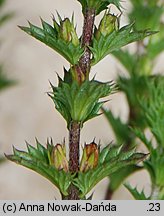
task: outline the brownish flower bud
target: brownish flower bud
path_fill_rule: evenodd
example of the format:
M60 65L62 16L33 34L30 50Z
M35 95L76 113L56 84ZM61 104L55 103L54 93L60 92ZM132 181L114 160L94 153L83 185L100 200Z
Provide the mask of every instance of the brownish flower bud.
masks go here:
M89 170L90 169L92 169L97 166L98 163L99 153L98 145L95 143L93 142L89 144L85 144L83 151L83 153L80 165L80 170L81 172L85 172Z
M62 144L56 144L56 147L55 145L51 154L51 163L54 165L56 169L61 170L63 169L65 172L68 172L68 161L66 157L66 155L65 144L61 145Z

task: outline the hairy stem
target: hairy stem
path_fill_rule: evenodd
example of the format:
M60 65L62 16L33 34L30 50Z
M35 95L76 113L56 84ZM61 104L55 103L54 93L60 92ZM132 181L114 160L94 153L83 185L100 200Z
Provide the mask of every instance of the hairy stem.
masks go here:
M80 133L80 124L75 122L72 122L70 126L69 133L69 168L70 172L75 173L77 173L79 169L79 151ZM68 199L71 200L78 200L79 198L79 193L77 188L73 185L71 185L69 189L69 194Z
M84 55L81 58L79 64L80 62L80 67L83 73L87 78L90 70L91 57L91 53L88 47L91 43L93 34L93 29L95 17L95 10L93 9L87 9L84 15L84 24L83 28L82 43L82 47L86 48L85 49Z
M74 173L78 172L79 168L79 149L80 133L80 124L75 122L72 122L70 126L69 135L69 168L70 172Z
M82 38L82 48L83 46L85 50L84 53L79 62L79 65L82 72L85 76L87 79L89 74L90 69L91 57L91 53L88 47L91 43L93 33L93 29L95 17L95 10L91 9L87 9L84 15L84 22ZM69 168L70 172L75 173L77 173L79 170L79 151L80 131L80 123L74 122L72 122L70 126L69 133ZM71 200L76 200L80 199L79 196L79 192L77 188L73 185L71 185L69 189L69 194L68 199Z

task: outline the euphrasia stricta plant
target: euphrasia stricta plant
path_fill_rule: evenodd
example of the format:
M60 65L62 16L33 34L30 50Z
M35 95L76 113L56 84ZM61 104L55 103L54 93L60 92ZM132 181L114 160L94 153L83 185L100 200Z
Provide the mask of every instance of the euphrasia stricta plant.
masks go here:
M133 188L128 185L126 185L136 199L164 199L164 191L163 187L164 183L164 174L163 170L164 162L164 148L163 146L164 140L163 136L164 132L163 121L164 117L163 96L163 91L164 85L162 71L154 71L157 57L164 51L164 43L163 39L164 31L164 24L162 20L162 17L164 13L164 6L162 1L156 0L152 1L146 0L131 0L132 8L128 13L128 17L131 22L135 19L134 29L145 29L159 30L158 34L155 35L142 40L135 43L135 53L127 49L123 49L113 52L113 54L126 70L129 76L124 77L121 72L117 79L117 83L120 89L126 96L129 107L129 115L127 123L122 122L120 118L114 116L110 110L104 110L106 116L115 134L117 145L125 144L125 151L137 144L137 137L145 144L150 155L149 160L144 163L143 166L131 165L109 176L110 182L106 196L106 199L111 199L113 194L125 179L127 177L131 174L144 168L148 171L151 179L151 190L149 194L145 195L144 192L139 193L136 188ZM152 133L151 139L145 136L145 129L149 129ZM155 139L155 143L151 141Z
M136 164L144 160L147 155L136 152L134 147L124 152L124 145L118 146L108 145L102 149L94 141L83 146L83 151L80 162L80 133L86 122L100 115L99 112L106 100L104 98L112 93L116 90L116 86L111 80L104 83L95 79L90 78L91 67L96 64L111 53L130 43L140 40L155 33L151 31L145 30L140 31L134 30L134 22L122 27L119 26L119 17L110 11L110 6L113 5L121 12L122 9L119 0L78 0L82 7L82 12L84 16L84 22L83 31L81 36L77 36L73 15L71 19L67 18L62 18L59 14L56 19L54 15L51 25L41 19L41 28L29 22L29 27L19 27L25 32L48 46L65 58L70 64L70 69L64 69L64 77L58 77L58 86L51 84L52 92L48 93L55 105L56 110L60 113L67 123L67 127L69 132L69 143L63 142L55 145L52 140L48 140L45 147L36 139L36 148L27 143L27 152L21 151L14 148L13 155L7 155L8 159L33 170L50 180L60 191L62 198L71 200L75 199L87 199L87 195L94 186L105 177L110 175L120 169L132 164ZM104 15L98 26L95 26L95 18L102 12ZM69 158L67 158L65 146L69 144Z

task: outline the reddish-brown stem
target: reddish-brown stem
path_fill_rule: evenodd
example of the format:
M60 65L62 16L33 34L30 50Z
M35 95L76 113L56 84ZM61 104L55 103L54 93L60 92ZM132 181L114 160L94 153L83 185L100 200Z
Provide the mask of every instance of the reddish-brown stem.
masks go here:
M106 200L111 200L112 198L113 192L109 187L106 192L105 199Z
M80 133L80 124L75 122L72 122L70 126L69 135L69 168L70 172L74 173L78 172L79 168L79 149Z
M91 43L93 33L93 29L95 17L95 10L91 9L87 9L84 15L84 24L82 38L82 47L84 47L84 53L80 60L79 61L79 65L80 69L85 76L87 78L88 78L88 74L90 70L91 56L91 55L90 51L88 47ZM70 125L69 134L69 169L71 173L78 173L79 169L79 152L80 132L80 123L74 122L73 121ZM68 198L70 200L76 200L80 199L79 196L79 191L77 187L76 187L72 184L69 189L69 193Z
M93 29L95 17L95 10L93 9L87 9L84 16L84 24L83 28L82 43L82 47L84 47L85 51L83 56L81 58L79 63L80 65L80 67L84 75L87 77L89 73L90 69L91 57L91 53L88 47L91 43L93 34Z
M79 151L80 133L80 124L75 122L73 122L70 124L69 135L69 171L72 173L77 173L79 169ZM73 185L71 185L69 189L69 194L68 199L71 200L78 200L79 198L79 192L77 188Z

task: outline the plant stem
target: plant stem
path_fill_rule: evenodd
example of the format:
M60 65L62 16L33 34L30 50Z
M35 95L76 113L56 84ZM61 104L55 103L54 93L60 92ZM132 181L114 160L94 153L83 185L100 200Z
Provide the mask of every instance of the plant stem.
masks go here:
M93 34L93 29L95 18L95 10L93 9L87 9L84 15L84 22L82 38L82 47L86 48L85 49L85 51L83 55L80 60L80 67L83 73L86 77L88 77L90 69L91 57L91 52L88 47L91 43Z
M78 172L79 168L79 149L80 133L80 124L75 122L72 122L70 126L69 135L69 168L70 172L74 173Z
M95 10L91 9L87 9L84 15L84 22L82 38L82 46L85 50L83 55L80 60L79 63L80 68L87 79L89 74L90 69L91 57L91 53L88 47L91 43L93 33L93 29L95 17ZM71 173L78 173L79 169L79 150L80 134L80 130L81 124L76 122L72 122L70 126L69 133L69 169ZM73 185L71 185L69 189L68 201L69 200L79 200L79 192L77 188Z
M79 169L79 151L80 133L80 123L72 122L70 126L69 133L69 169L71 173L77 173ZM71 185L69 189L69 194L68 199L71 200L78 200L79 198L79 192L77 188L73 185Z
M113 191L111 190L109 186L106 192L106 191L105 200L111 200L113 195ZM109 185L110 186L110 185Z

